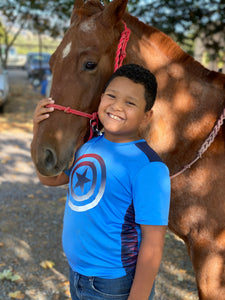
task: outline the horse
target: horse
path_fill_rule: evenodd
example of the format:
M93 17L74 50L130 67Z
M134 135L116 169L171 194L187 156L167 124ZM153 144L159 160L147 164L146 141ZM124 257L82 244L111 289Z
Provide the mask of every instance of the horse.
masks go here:
M131 32L126 47L126 55L122 64L136 63L148 69L156 76L158 84L158 92L149 129L145 137L150 146L158 153L170 169L171 179L171 203L168 228L184 241L194 269L199 298L203 300L225 300L225 199L224 195L225 161L225 140L223 127L225 100L225 75L207 69L185 52L169 37L159 30L140 21L135 17L126 12L127 0L114 0L105 6L96 0L75 0L69 27L60 44L50 59L50 64L53 75L51 91L51 96L60 107L66 107L65 112L78 111L84 112L85 116L64 113L56 108L50 118L39 124L37 134L34 135L31 146L32 159L38 171L45 176L54 176L69 168L73 161L75 151L87 140L89 133L89 119L97 109L104 86L114 70L117 48L126 25Z

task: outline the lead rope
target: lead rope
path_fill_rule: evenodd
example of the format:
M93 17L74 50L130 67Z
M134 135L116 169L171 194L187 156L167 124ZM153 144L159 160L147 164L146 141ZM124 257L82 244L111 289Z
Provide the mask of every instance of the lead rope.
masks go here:
M118 46L115 59L114 72L120 67L121 67L124 59L125 59L126 55L126 47L130 37L131 30L127 27L125 22L123 21L122 21L124 25L125 28L121 35L121 37Z
M220 117L217 121L213 129L208 137L202 145L198 152L196 157L192 162L188 164L180 171L169 177L172 179L176 177L184 172L200 159L202 156L213 142L219 131L225 119L225 107Z

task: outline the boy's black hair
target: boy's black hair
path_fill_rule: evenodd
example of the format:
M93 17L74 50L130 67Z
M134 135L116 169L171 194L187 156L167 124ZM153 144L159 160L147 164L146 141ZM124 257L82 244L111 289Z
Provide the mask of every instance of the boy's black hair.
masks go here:
M117 69L115 73L110 77L105 87L104 92L112 80L116 78L117 77L125 77L131 80L136 83L142 84L144 86L145 90L145 97L146 103L145 112L150 110L154 104L157 92L157 84L155 76L148 70L144 68L141 66L134 64L127 64Z

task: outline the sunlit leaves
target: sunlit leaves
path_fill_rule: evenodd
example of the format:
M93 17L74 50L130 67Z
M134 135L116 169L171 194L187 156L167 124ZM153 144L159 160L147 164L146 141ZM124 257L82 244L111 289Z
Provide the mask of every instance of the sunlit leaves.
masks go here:
M50 269L54 267L55 263L51 261L47 260L45 260L41 262L40 265L41 267L45 269L49 268Z
M0 280L8 280L13 282L21 280L21 276L17 274L15 274L9 269L4 269L6 270L2 270L4 271L0 273Z
M140 18L145 22L156 27L174 38L179 44L187 46L187 51L192 49L188 45L193 45L193 40L197 37L201 38L204 45L207 49L211 49L211 52L217 53L219 49L224 49L225 23L225 4L224 0L198 0L194 1L188 0L159 0L143 1L129 0L128 5L129 3L130 12Z
M20 292L22 291L15 291L17 292L12 292L8 294L9 297L15 299L24 299L25 297L26 296L22 293Z

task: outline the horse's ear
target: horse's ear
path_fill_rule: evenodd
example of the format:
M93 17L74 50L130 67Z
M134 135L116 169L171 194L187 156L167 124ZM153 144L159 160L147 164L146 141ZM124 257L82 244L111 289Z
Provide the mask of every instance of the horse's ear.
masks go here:
M71 16L71 21L70 19L71 24L73 23L74 19L76 16L76 10L80 8L84 3L84 1L82 0L75 0L73 10Z
M84 3L84 1L82 0L75 0L74 7L74 9L77 9L81 7Z
M103 12L103 23L107 26L112 26L119 22L122 18L126 10L126 8L128 0L114 0L107 5Z

